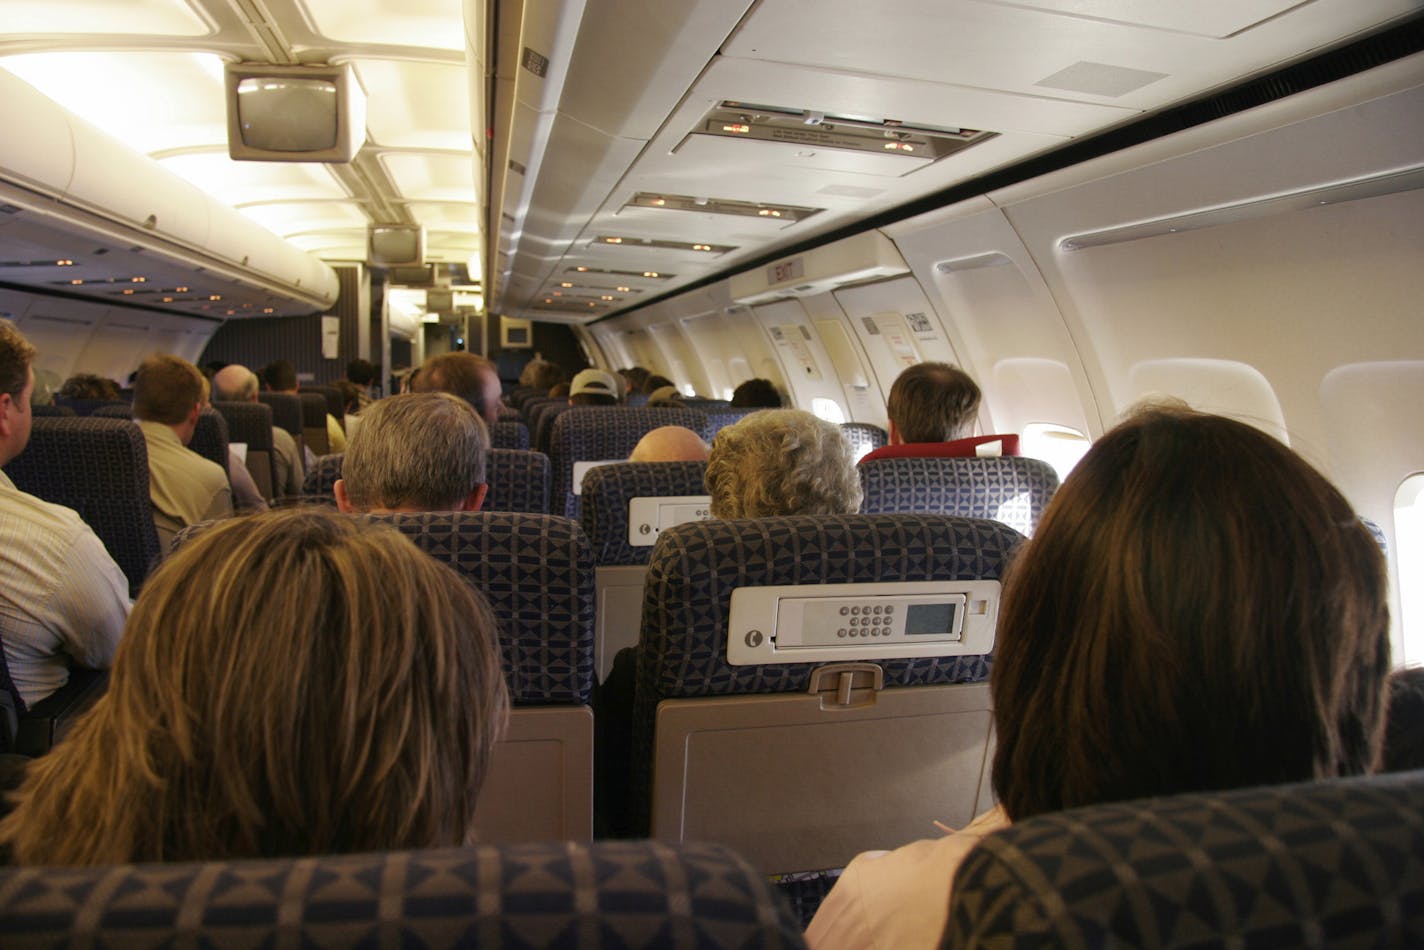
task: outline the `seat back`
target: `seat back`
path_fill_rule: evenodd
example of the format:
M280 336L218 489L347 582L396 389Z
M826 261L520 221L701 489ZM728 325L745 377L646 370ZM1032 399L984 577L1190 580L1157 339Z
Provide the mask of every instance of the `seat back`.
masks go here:
M963 458L908 457L867 460L857 466L864 492L861 511L865 513L938 513L1001 521L1030 536L1059 484L1057 473L1048 463L1027 457Z
M649 463L620 463L597 467L587 473L583 483L581 523L592 544L595 564L596 621L595 659L600 682L608 675L614 655L621 649L637 644L646 565L660 529L690 518L706 516L705 461ZM657 502L661 499L679 498L682 502ZM631 508L640 508L635 519Z
M707 439L711 440L721 428L734 424L746 416L762 409L758 408L733 408L728 405L698 411L704 411L708 419L707 432ZM700 407L689 405L689 408L697 409Z
M94 401L88 412L79 414L94 417L134 420L133 406L126 402L110 401Z
M122 417L131 417L132 406L130 401L124 400L88 399L74 399L56 396L54 400L54 405L71 409L76 415L83 416L92 415L97 409L107 407L123 407L128 415Z
M246 444L245 463L259 491L268 503L273 500L276 481L271 407L261 402L239 402L217 401L212 404L213 409L222 415L227 424L230 442Z
M1035 816L985 838L969 854L955 874L943 947L1270 947L1274 948L1401 947L1424 944L1424 771L1115 803Z
M999 577L1020 535L1000 523L938 515L846 515L691 522L663 530L652 555L646 580L632 727L632 782L635 806L647 800L652 835L673 839L706 838L735 846L767 874L839 868L860 850L892 847L922 837L933 821L966 822L989 801L987 764L993 735L987 685ZM960 644L877 640L880 621L844 619L854 661L781 662L730 656L729 641L755 648L775 644L782 660L802 655L789 647L793 630L788 611L830 595L881 605L884 584L932 581L935 601L949 601L945 588L976 590L956 610L965 623ZM744 614L745 603L780 585L797 585L787 599ZM828 631L833 645L842 642L808 611L804 631ZM813 607L850 617L852 607L822 602ZM917 626L924 613L904 604L899 615ZM746 808L748 801L779 803L786 807Z
M550 467L548 458L541 453L509 449L492 449L486 460L486 479L491 488L482 507L486 511L547 513L549 501ZM332 497L335 482L342 477L344 453L321 456L307 473L303 486L303 496L324 500Z
M326 407L325 412L339 420L343 418L345 411L345 404L341 389L333 385L313 384L304 387L300 392L305 393L310 392L320 394L325 401Z
M71 407L59 405L31 405L31 413L37 416L65 416L72 417L77 415L76 411Z
M490 427L491 447L498 448L528 450L531 446L529 430L523 422L517 419L508 419L502 418Z
M219 465L225 473L228 472L228 431L226 421L220 413L210 408L204 408L199 415L192 439L188 445L189 449Z
M706 416L691 410L618 407L573 407L557 416L553 423L550 454L553 471L552 507L572 518L579 518L579 497L576 490L575 468L582 470L581 462L626 460L643 435L654 428L671 425L683 426L706 437Z
M843 433L851 445L853 458L858 459L865 454L875 449L880 448L888 444L888 433L883 429L872 424L851 422L840 424Z
M137 424L127 420L87 417L41 417L33 420L30 439L24 451L5 466L5 470L18 489L72 509L92 528L129 581L131 595L135 595L161 552L151 509L147 447Z
M513 705L509 733L498 746L475 817L481 841L498 842L549 838L589 840L592 836L593 720L590 706L593 677L593 559L587 539L574 521L548 515L519 513L460 512L375 515L367 517L396 526L430 555L451 565L485 594L499 623L504 669Z
M536 450L551 454L553 422L561 414L571 408L566 400L550 400L536 404L529 410L531 418L528 428L531 434L531 444Z
M331 450L327 426L327 399L321 392L299 392L298 396L302 415L303 435L306 445L317 455L329 454Z
M609 841L583 845L554 842L312 857L82 868L0 868L0 925L7 947L18 949L63 946L297 946L318 950L392 944L427 947L485 946L660 947L703 950L805 947L798 925L764 879L734 853L715 845Z
M273 424L285 430L295 438L300 439L304 433L304 418L299 394L270 392L258 392L258 402L271 408Z

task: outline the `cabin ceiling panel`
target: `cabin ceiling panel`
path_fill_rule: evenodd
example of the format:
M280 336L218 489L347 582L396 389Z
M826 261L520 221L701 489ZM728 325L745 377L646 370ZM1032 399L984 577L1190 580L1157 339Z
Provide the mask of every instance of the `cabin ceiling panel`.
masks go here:
M4 4L4 32L18 34L92 34L165 35L188 37L208 35L211 31L208 23L186 0L126 0L122 4L109 0L7 0Z
M175 149L227 147L227 134L222 58L212 53L130 51L108 53L86 52L51 52L22 54L0 57L0 65L37 89L69 111L142 152L152 153Z
M471 150L471 134L467 122L469 106L466 86L467 72L463 63L451 64L374 59L360 59L353 64L368 97L367 125L373 145L385 147L450 150L467 153ZM369 95L374 90L379 92L378 96Z
M327 166L316 163L266 163L234 161L224 151L175 155L159 160L162 165L203 190L234 206L245 204L297 200L348 200L352 197L331 174Z
M242 206L237 209L246 216L284 238L310 231L328 231L346 228L358 228L364 233L369 221L362 209L353 202L284 202Z
M461 6L448 0L302 0L315 30L327 37L345 44L368 45L400 45L459 51L465 49L465 33Z
M380 155L380 162L395 183L402 197L408 201L450 201L475 203L478 197L468 156L456 154L431 154L387 152Z
M891 0L870 5L854 0L825 0L816 4L816 16L809 18L803 5L785 0L773 0L758 6L723 50L729 56L810 65L888 77L900 77L1026 94L1044 93L1039 81L1081 61L1168 75L1114 101L1138 109L1155 109L1214 86L1226 83L1418 9L1410 0L1317 0L1311 3L1266 0L1238 3L1222 0L1185 4L1146 3L1138 0L1098 3L1091 0L1020 4L959 0ZM1083 92L1087 102L1102 98Z

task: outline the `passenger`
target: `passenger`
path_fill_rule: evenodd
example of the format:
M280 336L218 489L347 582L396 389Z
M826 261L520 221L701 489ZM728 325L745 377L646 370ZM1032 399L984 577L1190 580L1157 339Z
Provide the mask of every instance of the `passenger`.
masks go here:
M565 381L552 386L548 391L547 396L551 399L560 399L567 400L571 387L569 381Z
M1424 667L1411 667L1397 670L1389 678L1388 707L1380 770L1387 772L1405 771L1424 769Z
M744 381L734 389L731 401L731 408L781 408L782 400L774 385L769 380L762 378L753 378Z
M295 367L288 360L278 360L267 364L260 373L266 389L271 392L293 395L300 395L300 385ZM325 426L329 443L333 452L344 451L346 440L345 434L336 418L328 412L325 416ZM303 444L303 453L304 471L313 468L317 459L311 447ZM303 425L305 425L305 415L303 411Z
M686 403L682 400L680 392L672 385L665 385L654 390L648 394L648 399L645 405L649 408L686 408Z
M618 375L624 380L625 386L624 390L625 398L629 395L642 392L642 387L651 373L645 368L640 366L635 366L618 370Z
M570 386L569 405L574 406L610 406L619 405L624 388L618 377L601 370L590 368L582 371L575 375Z
M380 369L373 363L360 357L349 362L346 369L346 381L356 386L356 408L350 408L350 399L347 399L347 413L358 413L366 408L372 402L371 387L380 376Z
M0 641L13 685L27 708L67 683L70 665L99 669L110 666L129 610L128 581L91 528L72 510L19 491L4 472L0 471ZM30 397L34 386L33 361L36 351L9 320L0 319L0 467L23 453L31 433Z
M982 836L1032 815L1106 802L1368 773L1377 760L1389 653L1385 570L1380 550L1335 487L1280 442L1242 423L1189 411L1158 408L1133 416L1100 439L1067 478L1005 578L991 682L996 738L992 785L1000 804L957 834L856 857L829 894L806 933L813 947L936 946L946 923L949 886L959 862Z
M681 426L663 426L654 429L644 435L636 445L629 457L630 462L704 461L708 458L709 446L696 432Z
M664 388L671 388L676 389L675 385L673 381L664 376L656 374L650 374L644 382L641 388L641 392L650 396L655 392Z
M491 427L497 422L502 408L502 388L495 365L483 357L467 352L451 352L428 358L412 375L410 393L446 392L463 399L471 405L487 426Z
M150 492L154 521L162 551L167 553L177 532L191 524L228 517L233 513L231 488L224 468L188 449L205 399L203 377L195 366L182 358L167 354L157 354L142 361L135 378L133 412L147 444Z
M479 511L486 494L486 462L489 451L489 437L484 423L467 402L444 392L398 395L375 402L362 416L362 423L352 437L342 465L342 478L335 481L334 492L338 508L343 512L450 511Z
M924 362L907 368L893 382L887 402L889 422L889 445L872 451L860 461L899 457L941 457L1018 455L1018 435L973 436L981 395L979 387L970 376L957 367L941 362Z
M274 493L278 498L299 496L305 471L301 455L294 438L288 431L274 424L272 431L275 485ZM222 401L243 402L258 402L259 378L250 370L239 364L229 364L213 376L212 385L217 398Z
M532 386L541 391L548 392L560 384L568 384L569 376L566 370L554 363L540 358L536 358L530 361L521 372L519 380L520 384Z
M22 865L83 865L216 860L423 848L470 843L477 795L508 712L494 619L484 598L452 570L392 529L306 507L224 522L185 544L148 580L134 608L106 693L53 751L31 764L11 815L0 823L0 841Z
M118 385L112 380L89 373L79 373L68 378L56 394L59 398L75 400L95 400L122 401Z
M706 476L712 517L724 519L799 514L855 514L862 500L862 489L849 443L838 426L801 409L757 411L718 431L711 446Z
M229 443L226 470L232 493L234 510L238 513L247 513L267 511L269 507L244 462L235 449ZM204 375L202 393L202 404L204 409L211 408L211 380Z

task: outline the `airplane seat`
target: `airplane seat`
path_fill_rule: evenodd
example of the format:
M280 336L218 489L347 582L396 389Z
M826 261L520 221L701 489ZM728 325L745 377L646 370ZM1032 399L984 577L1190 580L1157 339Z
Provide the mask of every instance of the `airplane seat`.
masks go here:
M523 400L519 408L522 419L532 431L540 408L545 405L568 404L567 398L558 399L549 397L541 392Z
M502 416L499 421L490 427L491 446L495 448L525 450L530 450L530 434L528 428L517 416L513 419L507 419Z
M963 517L992 519L1005 523L1030 537L1059 484L1056 470L1041 460L1024 457L951 458L934 457L905 457L867 460L857 466L864 492L861 513L919 512L949 514Z
M106 407L124 407L125 413L121 418L131 418L132 401L122 400L90 399L74 399L58 396L54 397L54 405L72 409L75 415L86 416L94 414L96 410Z
M561 414L571 408L566 400L555 400L537 404L532 411L532 421L529 426L531 434L531 443L535 449L550 455L553 422Z
M588 540L576 522L545 514L492 512L370 514L369 519L396 526L427 553L456 569L485 594L499 623L504 668L513 706L507 735L497 746L475 816L479 840L493 843L555 839L589 841L593 828L593 627L594 609L592 555Z
M98 867L13 867L0 869L0 917L9 947L24 948L67 946L297 946L319 950L372 946L661 947L704 950L805 947L798 924L766 884L738 855L718 845L611 841L586 844L553 841L360 854Z
M0 754L15 755L31 758L45 754L65 736L79 718L107 691L110 671L71 666L66 684L31 705L26 704L14 684L4 657L3 638L0 638ZM0 817L9 810L0 803Z
M721 428L736 423L749 414L760 411L760 407L745 408L732 408L728 405L722 407L705 410L708 420L708 427L707 437L709 442Z
M134 420L133 408L130 403L113 401L91 401L94 403L87 412L81 415L95 417Z
M522 415L518 410L507 405L502 405L498 412L497 421L502 422L518 422L522 424L524 420Z
M503 398L507 406L518 413L528 401L538 398L547 398L547 390L541 390L537 387L521 384L516 384L507 388Z
M24 451L4 467L17 488L45 500L74 509L94 531L129 581L130 595L135 596L161 551L151 509L147 448L137 424L127 420L87 417L40 417L33 420L30 440Z
M312 384L303 386L301 393L315 393L321 395L325 402L325 412L340 421L345 414L345 402L341 391L338 387L328 384Z
M296 443L299 457L304 458L305 438L301 401L297 394L260 391L258 395L258 402L271 408L273 425L283 429L291 435Z
M72 407L54 404L52 405L31 405L31 413L36 416L65 417L73 417L77 415L76 411Z
M621 406L576 407L559 414L553 423L550 454L553 474L551 507L571 518L579 518L581 482L585 467L583 462L625 461L643 435L655 428L671 425L684 426L706 438L707 417L702 413L685 409L662 408L652 409Z
M587 472L582 485L582 525L592 544L595 564L596 615L595 656L599 681L607 676L616 652L637 643L643 596L643 582L649 555L661 529L683 521L709 517L705 484L706 461L623 463L600 466Z
M990 805L989 772L993 734L988 687L1000 576L1022 536L1001 523L939 515L856 515L696 521L663 530L648 565L632 713L629 831L667 840L714 840L737 849L762 873L784 877L799 892L866 849L893 848L932 833L936 819L958 827Z
M302 417L302 426L305 443L316 456L325 455L331 452L327 421L327 399L322 393L305 391L297 394L299 400Z
M490 487L481 510L548 514L550 490L550 461L542 453L511 449L491 449L486 461L486 480ZM344 452L321 456L307 473L303 485L303 498L334 504L334 483L342 477Z
M211 407L222 415L228 426L230 442L246 444L245 463L261 495L269 503L273 500L276 481L273 437L272 432L273 422L272 407L261 402L242 402L214 401Z
M942 947L1250 947L1295 948L1424 946L1424 771L1175 796L1093 806L1034 816L986 837L970 852L955 875Z
M226 421L220 413L210 408L204 408L200 412L193 436L188 445L189 449L220 466L224 472L228 472L229 455L228 450L229 435Z
M857 459L869 452L887 445L889 440L888 432L878 426L866 423L847 422L840 425L843 433L851 445L853 457Z
M627 394L625 406L636 408L640 408L645 406L648 400L649 393L634 392Z

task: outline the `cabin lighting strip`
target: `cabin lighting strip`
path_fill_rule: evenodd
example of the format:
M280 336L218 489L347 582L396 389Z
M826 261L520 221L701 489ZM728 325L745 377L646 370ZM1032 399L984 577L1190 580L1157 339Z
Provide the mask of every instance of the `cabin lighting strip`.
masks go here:
M675 279L678 275L656 271L634 271L614 269L607 269L585 266L576 266L565 269L565 273L592 274L604 274L613 276L665 280Z
M614 235L601 235L594 238L594 244L652 249L661 249L712 253L720 255L737 249L736 246L718 245L703 243L691 243L658 239L651 239Z
M680 195L643 193L637 193L624 207L656 208L665 210L759 218L766 220L794 223L825 210L820 208L761 203Z
M752 139L808 147L894 155L934 161L997 136L996 132L959 128L908 125L900 120L826 114L816 111L725 101L708 113L693 134Z

